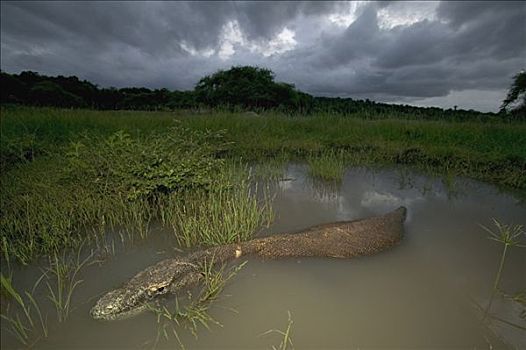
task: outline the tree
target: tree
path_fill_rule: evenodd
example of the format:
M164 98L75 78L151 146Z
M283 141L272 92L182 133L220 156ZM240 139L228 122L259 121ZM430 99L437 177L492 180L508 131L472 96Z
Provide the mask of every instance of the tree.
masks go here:
M271 70L257 67L247 66L240 67L233 67L227 71L221 70L209 76L206 76L199 81L195 88L196 95L199 102L213 106L223 105L238 106L245 108L270 108L275 107L292 102L295 92L293 85L274 82L274 75Z
M512 113L526 113L526 71L522 71L514 76L514 80L506 97L502 104L501 109L506 110L511 104L512 108L511 109Z
M62 89L59 85L51 81L41 81L33 86L30 91L31 101L34 104L41 106L77 107L83 106L84 101L79 97Z
M3 103L9 103L24 102L28 91L27 85L15 76L2 72L0 72L0 84L1 88L0 93L0 101Z

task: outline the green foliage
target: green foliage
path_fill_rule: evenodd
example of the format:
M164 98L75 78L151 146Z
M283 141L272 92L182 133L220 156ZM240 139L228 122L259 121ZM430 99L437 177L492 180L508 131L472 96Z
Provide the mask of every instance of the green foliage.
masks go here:
M51 81L43 81L35 84L29 91L31 101L35 104L41 106L52 105L60 107L79 107L83 106L83 100L79 97L65 90L57 84Z
M197 245L218 245L243 241L250 239L261 226L269 225L273 218L273 213L268 196L265 192L261 201L257 199L250 187L250 179L240 177L244 172L226 170L216 174L219 184L211 191L206 192L200 191L194 191L181 194L177 200L171 201L175 205L167 211L168 215L166 219L172 226L177 239L181 246L190 247Z
M100 195L120 195L130 200L141 198L150 199L161 193L165 194L179 190L202 189L209 189L212 185L212 179L209 175L217 172L223 161L214 158L214 153L220 150L220 135L174 127L162 135L149 135L139 138L133 138L127 133L120 131L106 138L96 137L87 137L72 143L67 153L69 177L73 179L84 178L83 185L95 188Z
M519 115L519 114L526 115L526 71L522 71L513 77L514 80L511 86L507 95L502 104L501 109L506 110L510 105L514 105L511 109L513 113Z
M220 134L188 130L180 127L174 127L163 132L157 132L135 137L120 131L108 136L101 136L85 134L66 148L58 148L57 153L11 170L2 176L1 188L2 192L1 202L0 231L2 238L2 250L25 264L39 254L51 255L65 247L78 245L89 232L104 234L109 229L123 229L130 234L139 233L142 238L148 231L149 224L152 220L167 215L162 211L170 205L164 201L177 200L177 196L167 197L170 193L199 190L205 192L218 187L214 176L223 168L223 161L214 155L223 147Z
M34 285L32 291L24 291L24 296L16 289L12 283L11 278L0 274L0 286L3 294L8 298L14 299L15 303L13 306L8 300L5 306L2 302L2 311L0 318L3 320L2 325L17 338L20 343L27 345L32 337L36 337L34 333L37 329L37 325L34 318L38 316L44 338L48 336L48 326L43 316L39 305L33 296L35 289L41 281L42 277L37 280Z
M345 154L342 150L338 151L328 150L324 150L321 154L308 156L307 160L309 165L309 173L315 178L330 181L341 181L343 178L345 167Z
M266 113L262 118L246 117L241 114L218 112L202 115L178 115L178 125L174 126L174 114L165 112L130 112L66 110L44 108L10 107L2 109L0 152L2 163L0 207L0 243L3 253L26 263L39 254L51 254L68 246L77 246L86 236L104 242L101 236L111 229L132 237L146 235L152 222L159 220L174 228L170 217L179 212L185 218L180 222L188 228L177 233L192 232L192 227L201 229L191 234L197 237L211 237L210 227L219 227L227 238L210 239L208 243L245 239L258 220L258 215L266 216L259 203L256 211L246 189L234 188L236 183L250 186L229 173L228 159L254 164L274 161L277 169L266 174L278 177L284 161L310 161L311 165L332 178L339 178L345 166L403 166L446 177L464 176L518 189L526 189L526 129L523 123L432 122L400 120L375 121L338 116L288 117L274 113ZM201 239L188 238L189 245ZM187 205L186 210L181 207L167 212L178 205ZM230 215L224 221L223 213Z
M72 297L75 290L83 281L79 279L79 272L93 259L93 252L83 259L81 258L82 246L81 244L75 257L65 251L60 254L55 252L53 256L49 258L49 267L42 271L46 279L47 294L48 298L52 303L56 310L58 321L62 322L66 321L73 308L72 303Z
M237 106L256 109L260 108L265 109L287 104L291 103L297 95L292 84L280 83L275 83L272 71L262 68L247 66L233 67L227 71L221 70L209 76L202 78L195 87L195 91L199 102L212 106L218 106L222 105Z
M72 302L74 292L82 281L79 277L81 271L93 259L93 251L84 258L81 257L83 245L81 245L76 252L68 252L64 251L49 258L49 264L41 269L42 273L35 281L31 290L26 290L22 293L16 289L10 277L0 274L0 284L2 292L6 297L2 302L1 318L3 319L2 327L13 334L19 342L29 347L33 346L40 338L48 336L49 327L48 322L48 314L43 314L41 308L43 300L36 301L39 295L45 296L51 302L59 322L65 321L74 307Z
M74 76L66 77L62 76L52 77L29 71L25 71L17 75L1 72L0 77L1 92L0 102L6 104L19 104L76 108L83 107L105 110L166 110L183 109L197 111L207 108L236 110L247 109L260 111L269 109L292 115L313 115L322 114L350 116L368 119L389 119L398 118L424 120L481 121L489 122L503 119L524 120L526 114L518 109L511 115L504 113L483 113L472 110L450 109L445 110L437 107L419 107L407 105L395 105L365 100L356 100L351 98L329 97L315 97L295 89L293 84L274 81L274 74L269 69L247 66L242 66L220 71L202 78L193 91L170 91L166 89L130 88L100 88L87 81L82 81Z
M473 122L455 122L388 120L374 121L336 116L318 115L307 118L291 117L269 113L263 118L247 118L234 114L217 114L213 117L205 116L183 118L182 123L191 129L210 130L226 130L225 139L232 142L228 153L233 157L242 157L245 161L263 162L284 155L291 160L303 161L314 155L333 152L342 155L345 165L391 166L396 165L408 166L428 173L449 176L463 176L478 179L513 188L526 189L526 140L523 136L526 131L526 126L520 122L512 124L505 123L493 124Z
M522 225L513 225L503 224L493 217L493 222L495 229L493 230L483 225L480 225L483 229L489 233L488 238L502 244L503 248L498 269L495 278L490 298L484 312L483 321L490 315L491 307L495 297L500 290L500 283L508 250L513 247L518 247L522 248L526 247L525 245L520 244L521 240L526 234ZM513 326L515 326L523 330L526 330L524 327L505 321L507 323ZM500 321L504 321L496 316L492 316Z

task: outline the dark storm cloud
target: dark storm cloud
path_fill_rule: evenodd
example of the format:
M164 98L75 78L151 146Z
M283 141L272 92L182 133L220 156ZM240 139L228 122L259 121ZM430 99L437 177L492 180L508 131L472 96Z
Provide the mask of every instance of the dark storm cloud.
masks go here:
M338 10L342 7L342 3L325 1L315 2L283 1L284 2L256 1L249 1L251 2L234 3L237 17L250 39L266 39L270 38L285 25L293 19L301 15L309 16L332 12L334 10Z
M2 69L11 72L34 70L49 74L73 74L105 86L135 85L184 89L191 88L202 75L238 64L251 64L269 67L275 71L278 79L295 83L301 89L316 94L376 98L387 101L409 101L448 95L456 91L471 90L505 91L512 76L526 65L526 2L443 2L436 6L431 3L371 2L357 8L351 20L347 18L351 4L344 2L45 2L2 2L1 6L1 47ZM341 16L351 25L343 27L331 15ZM285 30L293 31L294 39L277 36ZM224 34L229 23L235 23L234 33ZM423 8L423 16L413 18ZM500 102L495 100L494 110Z
M372 4L343 32L323 41L320 49L314 47L312 52L303 52L297 55L304 57L320 70L339 69L339 79L310 86L315 93L359 95L369 93L379 96L422 97L445 96L452 90L475 89L500 89L508 87L510 76L524 67L526 58L526 3L505 4L497 6L490 2L474 3L447 2L439 5L437 19L426 19L407 26L395 27L389 30L381 29L378 24L377 8ZM384 8L390 5L382 4Z

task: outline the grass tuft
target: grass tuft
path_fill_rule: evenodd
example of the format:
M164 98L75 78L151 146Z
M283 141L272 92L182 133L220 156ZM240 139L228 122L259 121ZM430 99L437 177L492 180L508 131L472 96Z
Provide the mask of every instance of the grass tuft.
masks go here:
M203 286L195 299L190 293L188 297L188 302L185 306L181 306L177 298L175 304L172 308L165 305L159 306L148 305L149 310L157 316L158 332L155 341L154 348L158 343L162 335L167 341L173 335L181 348L185 348L178 331L183 330L189 331L197 340L198 336L198 331L201 326L210 331L210 325L223 326L219 322L212 317L209 312L213 302L217 301L227 282L233 278L245 265L246 261L227 270L225 266L217 267L214 258L208 261L204 261L201 266L201 272L203 276Z
M320 154L315 156L311 156L307 159L309 166L309 173L313 178L328 181L333 181L340 182L343 178L345 167L344 151L334 151L330 150L328 151L324 151Z
M257 188L251 188L249 178L238 175L236 181L231 181L233 175L224 175L219 174L220 182L228 181L233 183L228 186L219 186L217 190L205 192L182 193L178 202L170 201L175 204L168 212L168 219L176 235L177 240L181 246L190 247L197 245L205 245L212 246L249 240L260 227L269 225L273 218L273 213L269 196L266 190L261 201L256 196Z

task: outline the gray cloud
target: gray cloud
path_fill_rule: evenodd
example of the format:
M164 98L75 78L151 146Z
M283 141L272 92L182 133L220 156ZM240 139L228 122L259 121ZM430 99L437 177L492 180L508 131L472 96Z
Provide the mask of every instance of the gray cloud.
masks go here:
M447 104L448 99L458 105L459 91L471 91L461 96L477 96L476 91L492 91L491 96L501 96L508 87L511 77L526 65L526 2L442 2L436 6L432 3L372 2L356 8L348 2L46 2L11 2L1 1L1 69L10 72L33 70L48 74L76 75L104 86L128 86L132 85L184 89L192 88L199 78L218 69L243 64L264 66L274 70L278 79L295 83L298 88L314 94L378 99L384 101ZM495 110L501 101L495 101L492 108L481 98L478 108ZM225 34L229 23L236 23L235 33ZM474 101L465 104L473 108Z

